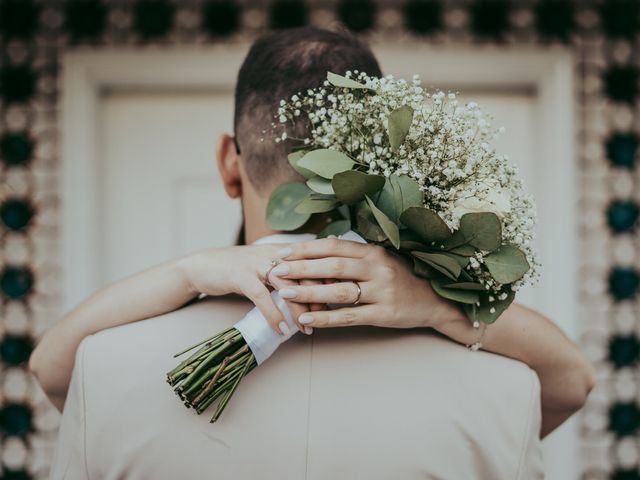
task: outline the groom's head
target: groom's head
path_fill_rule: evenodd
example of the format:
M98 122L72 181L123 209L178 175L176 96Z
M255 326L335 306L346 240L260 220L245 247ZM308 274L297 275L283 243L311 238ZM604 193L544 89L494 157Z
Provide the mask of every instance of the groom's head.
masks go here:
M293 94L321 86L329 71L342 74L349 70L359 70L375 76L381 76L379 65L368 46L347 32L335 32L308 27L269 33L258 39L252 46L239 71L235 93L234 138L224 134L218 144L218 162L227 193L234 197L242 196L246 214L252 196L266 202L270 193L277 185L298 178L286 159L292 145L288 141L277 143L271 128L280 100L290 98ZM307 121L303 121L287 133L299 138L306 136Z

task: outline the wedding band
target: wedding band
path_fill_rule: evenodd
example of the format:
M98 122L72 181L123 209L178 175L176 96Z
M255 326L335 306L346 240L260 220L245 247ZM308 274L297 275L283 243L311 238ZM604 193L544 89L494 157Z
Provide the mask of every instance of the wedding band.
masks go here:
M282 262L278 259L275 259L271 261L270 266L265 275L265 282L267 285L271 285L269 278L270 274L275 267Z
M355 305L359 304L361 297L362 291L360 286L358 282L356 281L352 281L352 283L356 286L357 290L357 295L356 300L351 304Z

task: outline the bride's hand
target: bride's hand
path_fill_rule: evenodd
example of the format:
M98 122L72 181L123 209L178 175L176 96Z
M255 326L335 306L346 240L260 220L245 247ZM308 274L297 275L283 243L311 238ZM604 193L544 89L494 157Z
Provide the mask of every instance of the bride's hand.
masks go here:
M273 301L268 286L278 289L300 285L298 281L271 275L266 280L265 275L270 270L272 261L280 258L279 252L288 245L273 245L241 246L211 249L185 257L182 261L183 270L194 293L216 296L234 293L245 296L256 305L275 331L281 334L288 328L282 314ZM296 322L300 316L309 311L309 305L298 302L286 302ZM311 328L297 324L302 332L311 334Z
M358 305L320 311L305 312L298 319L301 324L320 328L327 327L366 325L399 328L409 328L423 326L438 328L449 319L460 317L461 313L455 306L443 300L433 292L428 282L414 275L411 268L405 260L378 246L329 238L290 245L283 255L283 262L272 271L271 276L291 280L316 279L335 279L334 283L310 285L289 285L279 290L281 296L292 302L352 305L358 297L358 284L361 290Z

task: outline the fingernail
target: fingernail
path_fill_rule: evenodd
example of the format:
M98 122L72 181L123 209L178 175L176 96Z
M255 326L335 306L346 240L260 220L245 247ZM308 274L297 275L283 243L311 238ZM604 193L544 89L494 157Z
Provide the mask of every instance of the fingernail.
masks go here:
M280 258L284 258L290 256L293 252L292 248L288 247L282 249L277 252L277 256Z
M282 321L283 322L280 322L278 326L284 336L291 334L290 333L290 329L286 322Z
M306 326L303 329L304 333L308 335L311 335L313 332L313 328Z
M298 319L299 323L304 324L309 324L313 322L313 316L309 314L302 314Z
M283 288L285 289L280 289L278 292L282 298L291 299L296 297L297 296L297 292L293 289L289 288Z
M288 274L290 270L290 269L289 265L284 264L280 264L272 269L271 274L278 276L283 276Z
M328 235L327 238L337 238L337 236L335 235Z

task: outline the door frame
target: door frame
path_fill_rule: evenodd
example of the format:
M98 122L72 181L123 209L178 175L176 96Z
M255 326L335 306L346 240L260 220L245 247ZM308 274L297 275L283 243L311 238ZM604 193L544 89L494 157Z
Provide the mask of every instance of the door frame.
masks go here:
M540 137L537 142L540 168L536 169L537 182L544 181L549 194L536 198L538 214L554 227L554 238L540 238L539 248L542 259L554 273L546 276L538 289L545 300L545 313L554 318L568 335L575 339L578 333L577 312L578 287L577 279L578 231L576 204L576 167L574 119L575 115L573 61L570 50L525 47L429 46L420 44L404 43L372 46L385 70L399 77L411 78L415 65L428 65L428 75L423 74L424 83L448 85L464 90L465 85L495 89L525 89L538 92ZM110 89L133 88L158 89L193 89L233 88L238 70L248 48L248 43L200 48L126 49L86 49L67 52L63 57L62 100L62 202L63 308L67 310L98 287L97 257L101 249L99 236L100 192L99 166L100 156L99 121L102 95ZM577 429L574 421L572 426L564 427L546 441L545 454L549 478L575 478L577 474ZM575 466L565 459L576 458Z

